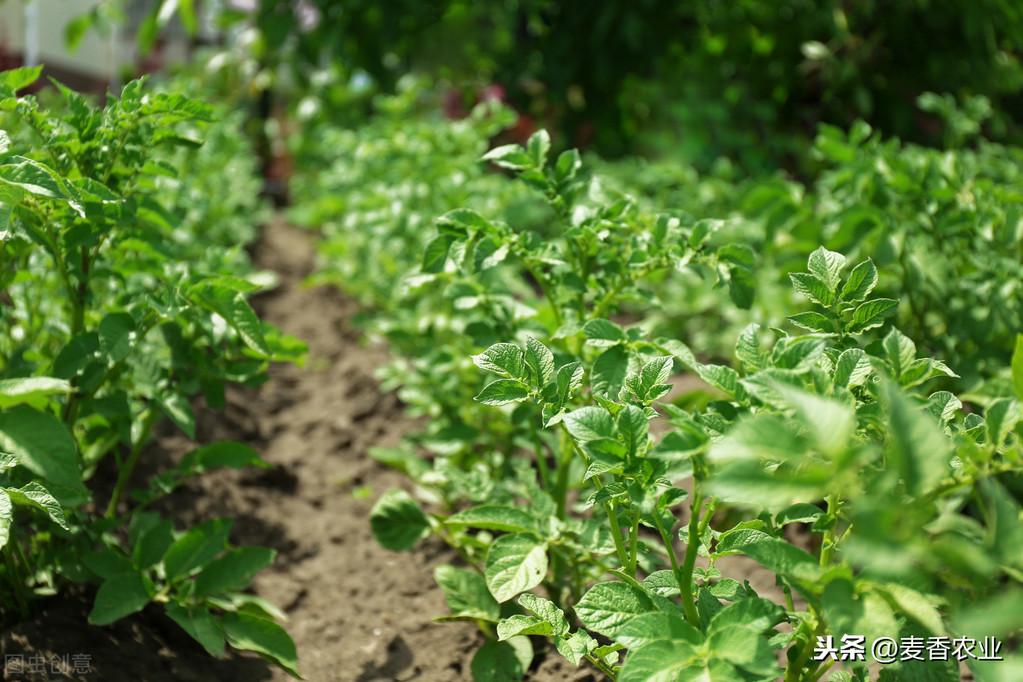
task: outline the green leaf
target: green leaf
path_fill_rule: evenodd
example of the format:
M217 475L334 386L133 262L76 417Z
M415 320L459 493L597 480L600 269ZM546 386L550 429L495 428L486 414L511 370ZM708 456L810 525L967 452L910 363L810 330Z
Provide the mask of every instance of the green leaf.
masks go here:
M543 343L532 337L528 337L524 357L525 362L536 378L538 387L546 386L554 377L555 361L552 352Z
M26 378L0 379L0 409L7 408L23 403L36 403L39 399L54 395L60 395L70 393L72 389L70 383L66 380L49 377L30 377Z
M144 514L136 514L133 518L133 524L147 526L140 530L133 543L132 560L135 567L139 569L149 568L160 561L174 542L173 531L173 524L168 520L164 520L154 516L155 521L150 524L136 524L139 520L145 518Z
M939 636L946 636L946 630L940 610L941 600L932 597L900 584L888 583L878 587L878 592L884 595L904 613L914 619L934 635Z
M570 627L563 611L551 601L531 593L527 592L519 596L518 603L533 614L551 625L553 634L563 636L568 634Z
M696 647L685 642L669 641L658 641L629 652L617 678L618 682L733 682L738 678L734 676L735 671L722 662L714 661L708 664L714 669L713 673L704 667L701 656Z
M848 277L842 289L841 296L842 301L859 302L866 298L877 284L878 274L873 262L869 258L853 268Z
M54 486L47 486L62 503L69 506L87 499L88 493L83 484L75 443L65 426L52 415L34 410L24 405L19 405L0 414L0 450L14 455L20 464Z
M559 155L554 168L555 174L560 182L565 182L574 178L582 164L578 150L574 149L570 149L563 152Z
M789 337L778 342L772 352L772 360L777 368L798 371L805 371L813 367L817 360L822 354L827 344L824 339L809 337Z
M927 402L927 408L930 413L942 423L949 422L963 406L962 402L953 394L947 391L939 391L930 395Z
M806 273L792 273L789 277L794 290L815 303L822 306L827 307L834 303L834 292L830 289L826 283L814 275Z
M598 645L597 641L583 631L578 631L568 636L562 637L555 637L555 645L559 653L576 666L580 665L585 656L595 650Z
M521 401L529 396L529 390L527 386L515 379L499 379L487 385L473 399L485 405L498 406Z
M885 392L889 416L888 441L889 462L902 480L910 494L917 495L928 491L945 476L949 468L950 443L935 420L928 414L910 403L894 383L888 383Z
M197 473L223 468L239 469L251 466L262 468L270 467L270 464L263 460L255 450L249 446L235 441L221 441L196 448L184 457L178 467L182 472Z
M649 592L658 596L665 597L672 597L680 594L680 589L677 578L672 570L663 569L655 571L646 577L642 582L645 589Z
M205 649L208 653L216 658L223 658L225 649L225 637L223 629L218 621L206 608L200 607L188 609L174 602L165 605L166 614Z
M482 160L492 162L501 167L512 170L519 171L535 166L535 160L520 145L514 144L507 144L495 148L487 152L482 158Z
M549 134L545 129L540 129L531 135L527 142L527 151L532 159L533 165L538 168L543 168L546 164L548 154L551 146L551 142Z
M784 398L787 404L793 409L812 437L812 442L823 454L836 457L848 448L855 428L855 414L853 409L846 404L822 397L786 385L778 385L776 389Z
M33 84L40 76L42 72L42 65L28 66L16 68L4 71L0 71L0 88L9 92L12 94Z
M648 442L649 423L645 410L630 404L625 407L619 414L617 425L619 432L624 439L629 453L634 455L644 451Z
M166 393L158 398L158 403L166 415L191 439L195 439L195 415L190 402L187 397L178 393Z
M135 572L128 572L111 576L104 581L98 590L93 607L88 617L89 623L93 625L108 625L124 617L142 610L151 600L151 586L142 574Z
M11 500L7 493L2 489L0 489L0 550L9 542L10 533L10 529L13 523L13 505Z
M598 318L587 322L583 327L583 332L589 345L601 347L602 346L611 346L626 342L627 338L624 330L618 325L606 319Z
M171 581L207 564L224 550L231 527L231 521L218 519L200 525L187 531L172 544L162 559L167 580Z
M715 659L722 660L749 673L769 679L776 679L781 673L774 652L771 648L766 637L756 628L745 625L733 625L726 628L712 630L708 635L707 644Z
M434 572L434 579L442 589L447 604L453 618L464 618L497 623L500 619L500 606L488 590L484 577L478 571L457 568L449 565L437 566Z
M443 271L451 245L454 241L454 238L448 235L443 234L436 237L427 245L425 249L421 268L424 273L438 273Z
M244 547L232 551L208 564L198 575L195 580L195 594L199 596L212 596L225 592L235 592L244 590L257 573L272 564L276 553L271 549L256 547Z
M739 400L745 399L748 395L740 382L740 378L737 372L730 367L722 365L708 365L697 363L693 368L699 377L710 385Z
M880 326L889 315L893 314L898 305L898 301L893 299L880 298L866 301L858 306L853 312L847 329L853 333L861 333L870 329Z
M594 394L613 400L617 400L623 386L627 373L629 361L628 353L624 345L616 345L609 348L595 360L591 373L591 387Z
M445 525L452 527L470 527L516 533L536 533L538 530L536 522L532 515L518 508L498 505L483 505L460 511L444 521Z
M65 530L70 531L62 506L42 484L32 481L20 488L7 488L6 493L15 505L32 507L42 511L56 524Z
M1010 434L1023 417L1023 413L1019 402L1011 398L1003 398L995 401L990 404L984 414L987 433L989 441L997 448L1001 448Z
M441 233L457 238L463 238L472 233L493 231L494 226L475 211L465 208L457 208L437 218L435 222Z
M533 658L533 649L528 637L515 637L503 642L488 639L472 658L470 666L474 682L518 682L524 679Z
M648 595L638 588L623 582L603 582L594 586L582 597L576 606L576 612L579 619L588 629L615 640L631 621L647 613L655 611L654 605Z
M723 534L718 541L717 553L739 552L748 556L778 575L804 581L814 581L819 575L818 563L809 553L783 540L754 529L742 528L729 531Z
M800 328L813 332L819 332L830 333L835 331L835 326L831 319L820 313L813 311L808 311L789 316L788 320Z
M916 356L916 347L913 341L893 327L882 341L882 345L886 359L891 367L895 378L900 378L913 362Z
M46 165L32 159L18 156L13 156L9 163L0 165L0 186L7 185L36 196L47 198L64 199L81 214L81 209L70 194L66 183L60 175Z
M1023 401L1023 334L1018 334L1016 337L1015 347L1011 362L1011 372L1014 390L1018 400Z
M610 413L602 407L586 406L565 415L564 422L566 428L575 440L583 443L601 439L614 439L615 435L614 422Z
M671 374L673 367L673 358L668 356L656 357L643 363L638 372L631 373L626 377L625 385L634 395L636 399L644 403L648 403L661 397L671 389L671 385L666 383Z
M496 630L500 642L516 636L534 635L545 636L554 636L553 626L548 622L531 615L525 615L517 614L504 619L499 623Z
M808 270L827 285L830 292L835 293L841 277L841 272L845 266L846 259L842 254L830 251L822 246L815 250L808 258Z
M738 337L735 348L735 357L745 366L753 370L760 370L766 366L768 359L761 346L759 337L760 325L752 323L745 327Z
M429 533L430 526L429 521L417 502L403 490L391 490L384 494L376 503L371 511L370 520L372 532L377 540L384 548L394 551L404 551L410 549L422 538Z
M897 619L887 601L880 595L872 591L860 594L851 581L843 578L838 578L827 584L821 597L821 603L826 620L835 634L864 634L869 642L884 636L891 636L899 631Z
M525 364L525 358L523 352L518 346L508 343L498 343L487 348L484 352L472 357L474 363L481 369L495 373L502 377L514 379L526 379Z
M777 513L775 517L775 524L779 526L783 526L790 523L812 523L825 514L824 510L814 504L806 503L797 503Z
M869 377L873 369L869 359L864 351L858 348L844 350L835 363L834 385L840 387L851 388L864 385Z
M708 632L722 631L738 626L743 626L751 628L756 632L768 632L786 619L785 612L780 606L766 599L754 597L746 597L738 600L719 611L714 615L708 627Z
M268 657L296 678L301 678L297 665L297 652L293 641L286 631L272 620L244 612L224 614L222 622L228 642L236 649L255 652Z
M491 545L488 551L486 560L485 577L488 588L498 602L506 602L523 592L530 590L540 584L546 575L548 564L546 552L546 544L527 534L515 534L498 537Z
M98 328L100 347L111 363L117 363L127 357L130 351L136 325L132 316L126 313L112 313L105 316L101 321Z
M263 333L261 322L245 298L245 292L231 289L222 279L215 282L201 282L191 288L192 297L205 308L219 315L238 335L246 345L263 357L271 356L271 352Z
M666 641L689 644L695 646L699 645L703 640L703 636L701 632L675 613L665 612L652 612L639 615L626 623L618 632L615 641L630 649L636 649L658 641Z

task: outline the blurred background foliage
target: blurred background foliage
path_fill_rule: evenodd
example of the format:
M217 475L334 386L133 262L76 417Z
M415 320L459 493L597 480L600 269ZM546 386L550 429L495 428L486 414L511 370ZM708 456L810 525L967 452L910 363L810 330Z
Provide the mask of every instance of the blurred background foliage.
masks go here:
M917 104L924 92L946 93L958 99L985 96L993 112L983 132L994 139L1018 139L1023 77L1023 4L1012 0L943 1L933 0L690 0L638 0L591 3L580 0L416 1L262 0L225 6L218 20L223 25L249 20L257 33L248 42L263 65L283 68L279 76L303 88L313 87L317 67L341 65L351 74L365 74L383 92L393 92L401 76L411 72L428 73L453 87L449 106L467 108L485 92L504 98L535 125L553 128L565 145L593 146L606 158L633 152L670 154L705 168L722 155L753 171L781 166L806 171L803 155L820 122L846 127L861 118L885 134L930 145L947 141L939 118Z

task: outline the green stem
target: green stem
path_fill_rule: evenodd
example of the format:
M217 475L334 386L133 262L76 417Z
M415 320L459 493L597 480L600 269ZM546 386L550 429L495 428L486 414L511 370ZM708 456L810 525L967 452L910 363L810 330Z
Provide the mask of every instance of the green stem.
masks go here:
M786 671L784 682L800 682L803 678L803 671L812 654L816 644L816 636L820 633L821 628L818 620L818 626L812 630L808 628L805 620L800 630L807 630L807 638L802 649L795 660L789 666Z
M629 563L628 565L629 571L634 577L637 571L638 559L638 540L639 512L638 508L633 508L632 520L630 529L629 540Z
M698 552L703 498L694 479L694 493L689 524L686 550L683 565L681 571L680 589L682 593L683 606L689 623L699 628L699 620L693 588L693 573Z
M624 540L613 504L609 501L604 503L604 507L608 517L612 532L617 554L622 567L626 569L629 565L628 555L624 544ZM599 478L593 479L598 482L598 488L603 488L602 483L599 483Z
M585 657L588 661L606 675L612 681L618 679L613 669L600 659L590 654L586 654Z
M821 553L819 559L819 564L822 568L830 564L835 542L834 529L837 522L837 513L839 502L836 496L830 495L826 497L827 507L827 516L830 522L822 537Z
M538 431L534 425L532 430L535 452L535 457L540 478L543 489L548 492L553 492L550 475L543 444Z
M72 313L70 331L72 340L84 331L86 306L88 296L90 263L89 251L86 247L82 247L80 256L81 262L81 273L77 288L71 295ZM77 393L72 393L67 402L64 416L64 420L69 429L73 427L77 419L80 399Z
M824 676L837 662L837 661L833 659L823 663L819 666L810 674L809 679L814 682L815 682Z
M653 516L656 528L661 537L664 546L667 552L673 573L679 586L680 593L685 594L683 586L687 581L691 581L691 575L688 579L678 561L674 545L670 533L671 528L665 528L660 516L655 512ZM699 627L699 617L693 602L684 600L683 606L687 621L695 627Z
M126 487L130 481L131 477L140 457L143 448L148 439L156 420L157 412L150 410L144 413L141 420L143 425L142 430L128 457L118 472L118 477L105 514L106 518L114 518L118 505Z

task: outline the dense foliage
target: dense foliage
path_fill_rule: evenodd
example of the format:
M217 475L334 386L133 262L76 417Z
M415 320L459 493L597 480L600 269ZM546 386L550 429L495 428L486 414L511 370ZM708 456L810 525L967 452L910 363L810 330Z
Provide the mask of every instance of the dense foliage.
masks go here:
M377 374L420 425L398 445L369 453L408 479L376 500L368 524L385 549L406 552L428 541L449 545L453 559L434 573L449 609L437 619L472 622L482 634L470 668L478 682L522 679L544 658L557 655L612 680L946 681L1011 682L1023 677L1023 182L1019 127L1023 10L1011 0L950 4L921 0L578 3L537 0L374 3L315 0L203 3L163 0L148 4L137 37L141 51L152 49L175 16L190 35L225 39L161 87L136 79L99 105L63 86L20 97L40 77L38 68L0 73L0 619L14 623L75 582L95 594L90 623L105 626L154 604L215 657L231 647L261 654L297 677L297 654L277 608L247 591L252 578L275 559L270 549L234 546L229 518L182 529L155 510L187 478L214 469L268 466L242 442L200 443L178 463L143 478L146 447L162 428L197 438L195 407L221 408L229 384L258 385L272 362L301 362L304 345L259 319L249 299L274 285L273 274L255 271L245 252L269 214L258 190L293 171L287 216L316 235L319 263L310 283L336 285L363 304L356 323L393 355ZM818 656L820 647L850 638L959 642L945 660L836 661ZM94 24L122 21L126 1L108 0L67 26L72 43ZM754 565L769 581L746 580Z
M136 470L156 427L167 418L192 439L196 436L192 399L200 395L211 408L223 406L226 383L260 383L270 361L295 361L303 355L302 344L260 321L246 300L269 282L253 270L241 246L252 238L262 208L253 187L252 158L229 119L216 123L217 111L178 92L156 91L135 80L100 108L60 84L45 100L15 94L39 77L39 67L0 73L0 315L0 551L3 557L0 615L6 622L30 614L37 598L55 593L68 582L98 584L89 622L104 626L154 603L213 655L223 656L225 644L261 653L296 673L295 645L275 621L282 616L276 607L244 592L251 578L274 560L273 550L231 545L229 518L182 530L150 508L187 478L220 467L266 466L251 447L235 442L205 443L137 489ZM239 172L239 184L214 199L208 188L232 167Z
M1019 89L1022 82L1023 10L1012 0L986 0L969 4L910 0L877 1L745 0L738 2L649 0L599 3L531 0L485 3L457 0L389 3L386 8L369 1L316 0L232 2L201 5L193 1L155 1L137 36L146 50L175 15L192 34L203 22L203 8L210 24L244 32L244 50L257 64L259 87L305 92L320 89L316 74L323 68L368 81L391 93L407 72L435 74L453 86L455 98L471 103L484 90L501 93L523 116L526 127L537 121L557 130L573 145L595 144L606 156L641 151L709 165L723 154L752 169L774 168L780 160L801 168L807 143L820 122L846 127L861 118L888 134L934 144L942 128L915 99L925 91L989 97L997 114L985 131L991 136L1018 138ZM126 0L106 0L67 27L72 37L122 11Z
M482 131L468 136L482 110L466 121L434 121L429 133L404 139L383 116L373 126L348 133L341 157L295 214L328 226L322 277L352 287L379 311L368 324L401 355L382 375L427 425L403 446L373 454L411 476L420 501L399 490L383 495L373 512L373 529L384 546L404 551L432 532L459 551L461 563L436 572L454 619L475 621L491 637L473 660L476 679L525 674L540 635L574 663L586 662L616 679L819 679L865 679L865 665L838 672L811 658L819 636L1010 637L1017 627L1019 559L1011 540L1018 532L1019 384L1011 379L1015 301L979 286L959 293L972 321L956 326L957 300L917 275L913 263L945 267L982 280L994 287L1015 287L1017 220L1011 192L1013 150L987 145L978 150L942 152L881 141L862 125L846 136L824 128L816 144L822 159L833 165L809 193L779 179L740 183L676 173L636 178L622 168L610 179L586 173L573 151L553 158L545 134L484 156L517 176L547 204L546 211L506 186L510 180L463 166L447 144L456 135L469 150L479 149ZM764 595L728 575L732 555L748 556L776 575L778 592ZM959 679L958 662L885 666L886 679ZM400 158L419 201L390 201L383 160ZM736 327L727 352L720 338L695 353L675 335L709 324L719 336ZM1020 662L970 664L980 679L1010 679ZM368 272L378 243L422 247L422 259L391 247L385 268ZM465 207L440 214L432 239L421 228L431 213L461 196ZM652 213L650 196L683 198L684 210ZM970 371L973 394L956 397L960 371ZM1005 260L985 257L996 239ZM616 189L631 186L647 194L634 199ZM697 313L688 294L711 301ZM702 208L724 219L691 219ZM809 246L818 239L850 254ZM946 254L928 262L931 248Z

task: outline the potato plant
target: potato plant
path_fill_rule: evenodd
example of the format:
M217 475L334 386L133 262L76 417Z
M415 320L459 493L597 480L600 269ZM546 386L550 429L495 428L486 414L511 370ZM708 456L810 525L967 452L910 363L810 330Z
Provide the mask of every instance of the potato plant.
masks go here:
M735 340L733 364L707 362L680 340L652 335L642 319L642 294L659 273L691 268L728 286L732 305L749 305L756 262L748 248L712 241L719 223L649 215L622 194L609 201L592 184L579 181L579 159L571 150L548 162L548 138L540 132L526 146L500 146L484 156L543 194L560 223L545 239L463 208L446 213L405 286L427 290L418 300L419 329L436 335L434 319L450 318L442 351L464 348L479 372L474 376L407 364L403 382L444 389L446 396L475 392L474 403L434 409L426 435L377 456L409 473L425 506L402 490L386 493L373 509L372 528L384 547L406 551L430 533L457 549L461 561L435 573L454 619L476 622L488 637L471 664L476 680L523 677L542 638L573 663L590 665L612 680L866 680L867 662L817 660L816 649L828 637L934 637L973 638L965 662L979 679L1009 680L1023 661L988 662L979 646L984 637L1011 638L1020 626L1020 515L1015 476L1022 454L1018 430L1023 383L1023 342L1017 343L1015 383L981 410L935 384L956 380L955 367L926 355L891 321L900 301L876 294L880 273L871 258L853 262L821 246L789 284L813 309L792 311L784 327L747 326ZM906 660L882 668L882 679L959 679L959 660L940 663ZM766 595L727 574L731 555L756 562L776 576L776 595ZM681 378L704 388L673 398L672 384ZM412 445L434 453L424 460Z
M181 529L152 509L154 503L188 477L221 467L267 466L249 446L233 442L205 443L140 487L137 472L156 428L167 420L191 438L195 438L194 400L200 396L212 407L222 406L227 383L260 383L270 362L300 360L304 347L259 319L247 299L266 285L266 278L253 271L238 243L253 234L245 221L258 218L259 201L225 192L222 202L197 202L196 191L207 192L239 147L222 141L241 137L217 122L214 108L174 91L161 91L134 80L99 108L61 84L47 101L16 93L39 77L38 67L0 73L0 451L0 614L6 621L30 616L38 600L76 582L99 585L88 621L101 627L155 604L212 655L223 656L226 646L258 652L297 676L295 646L277 621L283 616L275 606L245 592L252 577L274 560L273 550L232 545L230 518ZM203 150L203 134L222 140Z

